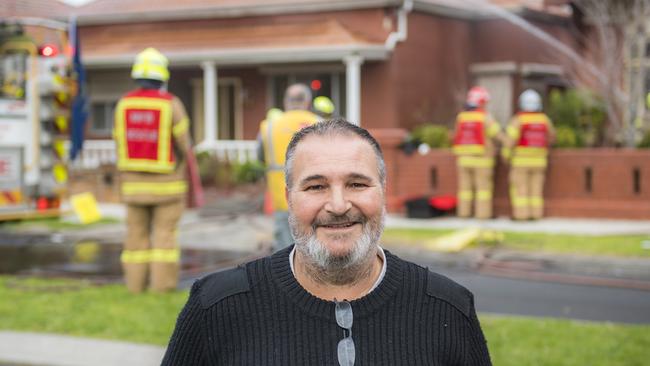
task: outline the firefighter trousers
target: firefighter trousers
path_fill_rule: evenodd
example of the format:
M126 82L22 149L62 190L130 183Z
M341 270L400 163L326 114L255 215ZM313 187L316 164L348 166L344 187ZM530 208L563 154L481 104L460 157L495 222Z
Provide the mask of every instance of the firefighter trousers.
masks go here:
M159 204L127 204L127 234L121 258L122 265L128 290L133 293L141 293L149 286L153 291L162 292L176 289L178 278L180 255L180 251L177 241L177 226L184 208L184 203L181 199Z
M472 206L474 206L474 216L477 218L486 219L492 217L493 167L471 167L458 165L458 198L457 215L460 217L472 217Z
M544 204L543 195L543 189L545 177L545 167L511 167L509 176L510 188L510 201L512 209L512 217L517 220L540 219L543 215L543 208Z

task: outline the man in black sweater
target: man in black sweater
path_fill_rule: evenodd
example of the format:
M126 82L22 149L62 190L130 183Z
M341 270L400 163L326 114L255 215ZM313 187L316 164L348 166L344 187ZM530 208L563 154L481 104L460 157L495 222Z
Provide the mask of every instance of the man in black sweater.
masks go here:
M162 365L491 365L486 343L475 312L472 293L447 278L399 258L378 246L385 218L385 167L381 150L377 142L367 131L344 120L319 122L296 133L288 147L285 170L291 229L295 244L270 256L229 270L208 275L194 284L187 303L180 314Z

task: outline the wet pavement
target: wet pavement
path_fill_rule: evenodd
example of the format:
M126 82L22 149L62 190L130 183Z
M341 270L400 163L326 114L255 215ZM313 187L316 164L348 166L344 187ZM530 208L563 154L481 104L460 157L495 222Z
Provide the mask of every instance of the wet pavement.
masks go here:
M72 242L59 235L0 233L0 274L10 274L27 276L84 278L88 280L99 280L103 283L122 281L122 271L120 261L120 255L122 247L120 243L88 238ZM181 250L181 269L180 274L181 280L195 277L224 268L230 267L249 259L249 255L240 251L217 249L204 249L186 248Z

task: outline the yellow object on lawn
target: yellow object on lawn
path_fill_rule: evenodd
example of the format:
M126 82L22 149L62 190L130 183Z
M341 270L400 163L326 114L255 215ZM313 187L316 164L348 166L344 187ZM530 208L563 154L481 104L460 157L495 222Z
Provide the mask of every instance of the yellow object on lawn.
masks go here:
M97 202L93 194L89 192L77 194L71 196L71 203L73 207L75 213L79 219L82 224L88 224L96 222L101 219L101 214L98 207Z
M469 228L461 230L426 241L426 247L431 250L445 252L458 252L462 250L478 239L481 234L481 230L477 228Z

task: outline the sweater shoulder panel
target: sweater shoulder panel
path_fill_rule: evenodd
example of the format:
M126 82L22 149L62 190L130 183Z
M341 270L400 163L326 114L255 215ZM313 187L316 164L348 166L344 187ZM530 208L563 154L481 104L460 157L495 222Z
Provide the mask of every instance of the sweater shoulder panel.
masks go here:
M470 291L461 285L446 277L437 273L428 270L427 287L427 294L432 297L442 300L452 305L467 317L469 317L471 313L472 301L472 295Z
M238 294L250 291L250 286L246 269L243 265L238 267L210 274L200 280L200 296L202 308L206 309L228 297Z

